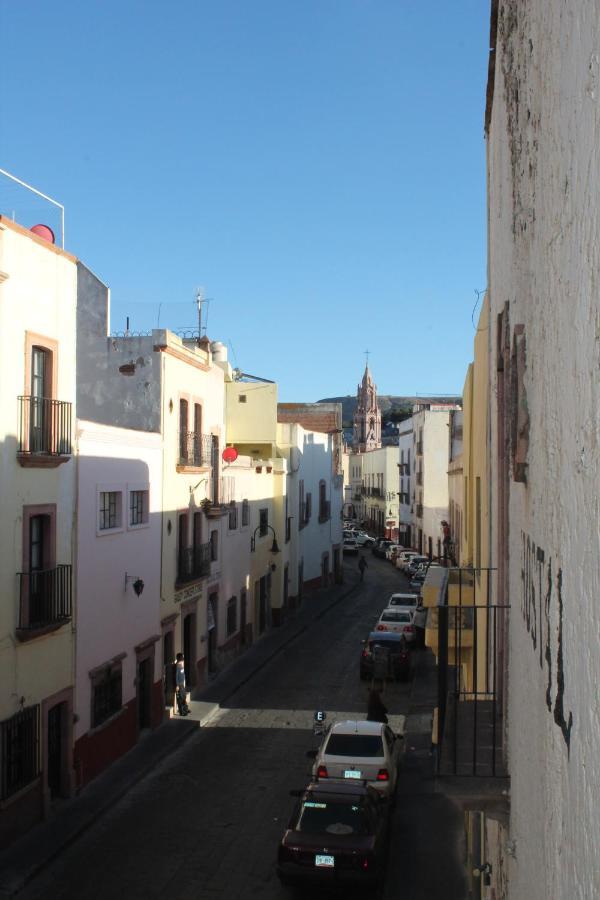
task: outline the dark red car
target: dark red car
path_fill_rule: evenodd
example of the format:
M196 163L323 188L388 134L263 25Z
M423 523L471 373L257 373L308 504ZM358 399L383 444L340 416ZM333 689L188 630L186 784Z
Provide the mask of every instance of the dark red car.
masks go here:
M333 887L349 885L364 885L370 888L381 885L384 877L387 849L389 804L372 788L363 784L330 781L326 784L314 782L302 791L291 792L299 799L278 849L277 874L284 885L310 884Z

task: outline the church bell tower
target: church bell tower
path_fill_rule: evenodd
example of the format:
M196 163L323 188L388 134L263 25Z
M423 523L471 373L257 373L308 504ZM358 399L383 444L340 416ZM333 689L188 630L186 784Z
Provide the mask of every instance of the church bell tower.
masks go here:
M357 405L353 420L353 440L352 447L354 452L364 452L381 447L381 412L377 402L377 388L373 381L367 362L362 382L357 389Z

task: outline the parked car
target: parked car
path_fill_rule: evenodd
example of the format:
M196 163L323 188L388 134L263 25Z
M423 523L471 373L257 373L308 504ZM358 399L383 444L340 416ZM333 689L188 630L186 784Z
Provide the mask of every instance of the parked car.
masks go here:
M391 543L389 547L387 548L386 553L386 558L392 562L402 546L396 543Z
M372 547L375 543L375 538L372 537L365 532L359 531L355 533L355 538L360 547Z
M382 651L387 657L385 676L396 680L407 679L410 674L410 650L407 642L403 635L392 632L372 631L364 642L360 660L360 679L365 680L375 676L375 665Z
M414 609L387 607L381 614L375 626L375 632L393 632L404 636L408 643L414 642L415 638L414 615Z
M318 751L311 751L308 755L314 758L312 776L320 781L325 779L362 780L367 782L385 798L390 799L394 793L396 786L400 747L400 743L389 726L380 722L360 720L348 720L332 724L328 730Z
M396 561L396 566L402 570L404 570L409 563L414 557L420 555L415 551L408 551L404 550L397 554Z
M382 883L386 864L390 805L371 787L350 780L348 783L333 782L329 783L311 782L304 790L291 792L298 800L278 849L277 873L283 885L321 885L334 887L348 885L357 885L370 891Z
M416 593L393 593L388 600L388 608L392 607L395 608L409 608L416 609L419 601L419 595Z
M353 555L357 555L359 551L359 547L354 537L344 536L343 541L342 550L343 548L343 554Z
M392 546L393 542L389 540L385 539L378 539L373 545L371 549L373 554L374 555L380 558L385 558L387 549Z
M405 574L411 577L413 576L421 565L422 564L429 564L429 557L421 555L417 555L410 561L405 570Z

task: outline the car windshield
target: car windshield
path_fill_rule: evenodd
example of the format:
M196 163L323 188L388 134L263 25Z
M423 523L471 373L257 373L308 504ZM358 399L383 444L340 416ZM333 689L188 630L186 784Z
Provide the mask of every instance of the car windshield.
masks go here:
M369 649L372 653L375 648L382 648L391 654L399 654L404 648L403 642L399 641L374 641L369 644Z
M302 805L296 825L295 830L310 834L355 835L366 835L370 833L368 817L363 807L355 803L322 801L317 798L305 801Z
M366 734L339 734L333 733L330 737L325 749L326 755L353 757L379 757L383 756L383 750L382 739L380 735Z
M393 609L383 613L380 618L380 621L385 622L411 622L411 613Z
M417 595L396 595L392 596L389 602L389 606L398 606L403 607L416 606L417 600Z

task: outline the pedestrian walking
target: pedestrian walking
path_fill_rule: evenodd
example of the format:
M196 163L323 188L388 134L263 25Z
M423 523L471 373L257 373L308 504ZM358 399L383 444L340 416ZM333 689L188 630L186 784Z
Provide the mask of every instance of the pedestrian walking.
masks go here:
M386 724L388 723L387 711L388 711L382 700L380 690L374 686L370 691L368 700L367 721L380 722Z
M360 581L362 582L364 578L364 572L368 565L368 564L363 556L361 556L358 563L358 566L360 574Z
M179 716L185 716L191 713L187 702L187 695L184 656L182 652L176 653L175 668L176 699Z

